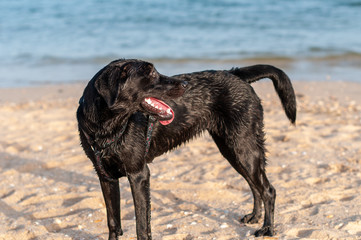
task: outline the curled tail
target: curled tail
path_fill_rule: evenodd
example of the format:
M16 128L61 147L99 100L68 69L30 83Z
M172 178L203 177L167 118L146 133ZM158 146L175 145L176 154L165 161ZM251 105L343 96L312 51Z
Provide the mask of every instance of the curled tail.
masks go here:
M275 89L281 101L282 105L289 120L294 124L296 120L296 100L295 93L290 80L288 76L281 70L273 66L269 65L256 65L242 68L233 68L230 70L228 72L238 77L244 81L248 83L252 83L259 80L264 78L268 78L272 80Z

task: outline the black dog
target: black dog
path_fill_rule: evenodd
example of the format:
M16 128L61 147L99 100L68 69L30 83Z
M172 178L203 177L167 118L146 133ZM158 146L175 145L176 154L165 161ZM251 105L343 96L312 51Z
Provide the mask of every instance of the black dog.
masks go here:
M122 232L120 217L120 209L119 178L126 176L130 183L135 206L137 239L151 239L149 171L147 165L156 157L180 145L205 130L209 132L222 154L230 163L248 182L254 197L254 207L252 213L241 218L243 223L257 223L262 216L261 206L263 201L265 211L263 228L255 232L255 236L274 235L274 208L276 192L266 177L265 170L266 166L263 125L263 110L259 99L249 84L263 78L271 78L287 116L293 124L296 118L296 104L295 95L290 80L284 72L272 66L266 65L258 65L226 71L206 71L167 77L158 73L151 63L138 60L118 60L111 63L98 72L85 88L77 113L81 143L87 156L91 159L99 178L106 205L109 234L109 239L116 239Z

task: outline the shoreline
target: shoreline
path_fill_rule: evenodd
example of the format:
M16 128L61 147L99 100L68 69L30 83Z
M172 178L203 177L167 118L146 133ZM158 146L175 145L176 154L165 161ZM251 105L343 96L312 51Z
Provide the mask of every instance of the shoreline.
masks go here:
M177 59L159 59L144 58L145 61L152 62L160 73L169 76L189 72L208 70L220 70L259 64L265 64L272 65L281 69L293 80L309 82L316 81L327 81L332 82L336 81L356 82L361 83L360 74L361 76L361 59L358 55L355 59L352 54L344 58L336 56L303 59L302 57L294 59L285 57L278 57L270 58L264 57L244 59L199 59L195 58ZM87 62L81 60L73 62L71 60L58 63L58 62L46 64L29 65L25 63L19 71L18 65L9 64L5 64L4 69L0 69L2 73L2 81L0 84L0 88L23 87L27 87L57 84L73 84L86 82L90 80L96 73L100 69L116 58L107 58ZM26 81L23 80L26 75Z
M49 85L17 88L0 88L0 137L0 226L0 239L107 239L106 212L98 180L91 164L80 147L76 124L75 113L79 99L87 82L71 84ZM289 124L270 80L266 80L252 84L262 101L264 109L267 155L268 160L267 175L277 191L275 223L277 235L270 239L361 239L361 197L359 193L361 174L361 83L345 82L292 81L297 95L298 111L296 126ZM152 232L154 239L178 240L189 239L256 239L251 235L263 223L242 225L237 220L252 210L253 198L247 183L234 171L220 154L209 136L204 135L175 150L159 157L151 165ZM135 239L135 229L134 210L129 185L125 179L121 179L121 212L124 235L121 239Z
M13 103L23 103L28 101L53 100L72 98L80 98L84 89L88 83L88 81L80 81L82 82L68 83L50 83L30 86L8 87L0 87L0 104ZM305 92L304 95L309 95L314 101L331 95L338 98L348 101L352 99L357 102L361 102L361 94L358 94L361 89L361 82L347 81L312 81L294 80L290 79L293 85L296 93L298 92L296 91ZM264 79L252 84L261 100L264 96L260 93L258 94L258 91L269 92L268 86L273 88L272 81L269 79ZM322 88L322 90L316 88Z

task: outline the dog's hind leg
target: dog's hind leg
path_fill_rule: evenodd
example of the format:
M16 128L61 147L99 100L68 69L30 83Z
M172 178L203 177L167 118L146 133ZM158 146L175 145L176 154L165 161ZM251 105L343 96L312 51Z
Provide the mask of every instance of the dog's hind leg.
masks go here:
M117 237L123 235L123 232L121 227L120 212L120 197L119 182L118 180L113 182L108 181L101 178L100 179L100 183L105 202L106 206L107 214L107 219L109 231L109 240L115 240L119 238Z
M145 164L142 170L138 172L134 173L128 173L128 178L131 188L134 203L136 219L136 224L137 240L151 240L151 234L150 217L151 213L150 202L150 172L148 166Z
M263 200L265 211L263 227L255 232L255 236L274 236L274 208L276 195L276 191L267 179L264 168L264 152L263 148L258 148L258 150L249 149L251 145L249 141L254 140L254 136L247 139L246 136L239 137L237 141L243 141L241 142L227 141L224 137L210 132L210 133L222 154L230 163L234 169L246 179L252 191L254 198L254 205L253 212L245 217L240 221L252 223L257 222L261 216L261 203Z
M258 223L262 216L262 213L261 209L262 205L262 200L260 195L258 191L251 181L246 178L245 178L249 185L251 189L254 199L254 205L252 213L245 215L242 219L241 217L240 222L245 223L249 223L251 224Z

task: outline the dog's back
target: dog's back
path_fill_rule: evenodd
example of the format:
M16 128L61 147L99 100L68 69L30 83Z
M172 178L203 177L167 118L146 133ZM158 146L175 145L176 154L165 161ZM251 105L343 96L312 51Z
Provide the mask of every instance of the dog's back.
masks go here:
M150 159L154 156L158 156L186 142L206 130L219 133L226 131L228 135L232 135L232 129L237 128L239 126L247 129L248 125L257 121L261 123L263 119L263 112L260 100L249 83L254 82L263 78L269 78L273 81L275 89L279 96L286 113L291 122L294 123L296 118L296 103L294 91L291 83L287 75L279 69L269 65L256 65L244 68L235 68L228 71L216 71L212 70L185 74L176 75L172 77L189 82L187 89L182 97L170 101L169 104L175 111L175 118L171 125L157 128L154 133L153 143L155 147L150 155Z

